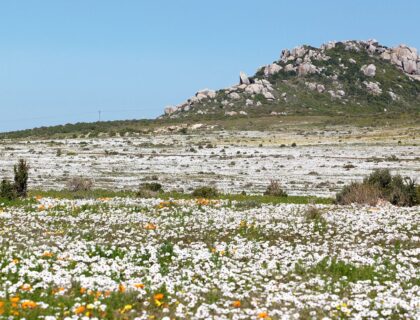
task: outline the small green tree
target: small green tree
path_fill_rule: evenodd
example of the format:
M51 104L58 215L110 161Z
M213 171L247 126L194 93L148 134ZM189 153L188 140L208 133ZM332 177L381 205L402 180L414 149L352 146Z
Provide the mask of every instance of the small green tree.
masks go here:
M14 186L18 197L26 197L27 195L28 178L29 174L29 166L25 160L24 159L20 159L17 165L14 166Z

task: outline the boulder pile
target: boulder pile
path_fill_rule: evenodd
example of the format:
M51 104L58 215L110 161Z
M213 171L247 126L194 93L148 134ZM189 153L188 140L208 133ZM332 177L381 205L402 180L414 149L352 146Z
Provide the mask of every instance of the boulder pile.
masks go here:
M188 100L176 106L169 106L165 108L165 115L176 118L184 112L196 109L196 113L205 114L214 110L225 109L224 114L230 116L241 113L232 113L229 107L233 106L247 108L259 107L264 103L269 103L277 101L287 101L287 93L273 87L277 79L276 75L281 73L284 80L294 76L298 79L315 75L310 82L302 80L302 84L310 90L321 94L329 94L332 99L347 99L347 95L339 80L339 76L358 63L358 57L339 60L337 71L326 72L332 49L339 45L347 51L353 51L359 53L367 53L370 57L374 57L373 62L360 67L361 82L357 85L369 94L377 96L382 94L381 84L378 80L378 74L384 72L374 63L380 59L390 62L411 78L420 81L420 57L416 49L405 45L389 48L380 44L375 39L366 41L353 41L331 42L324 44L319 48L308 46L299 46L291 50L282 50L279 60L271 64L259 68L255 76L249 77L242 71L239 75L239 83L230 87L216 91L208 89L201 90ZM399 100L394 88L388 88L387 92L393 101ZM312 82L320 77L327 79L322 83ZM287 79L282 81L287 84Z

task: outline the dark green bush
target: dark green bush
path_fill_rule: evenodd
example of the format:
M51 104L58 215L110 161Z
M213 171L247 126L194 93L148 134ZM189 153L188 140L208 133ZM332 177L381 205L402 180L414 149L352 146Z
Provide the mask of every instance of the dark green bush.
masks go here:
M218 190L214 187L210 187L204 186L206 187L200 187L195 189L192 194L194 197L209 198L214 198L218 196L219 196L219 194Z
M0 188L0 199L2 199L13 200L17 198L17 194L14 185L9 181L4 179L1 181Z
M383 190L388 188L391 183L392 179L392 177L389 170L387 169L377 169L364 179L364 183L378 188Z
M29 174L29 166L25 160L21 159L20 159L17 165L14 166L14 186L18 197L26 197L27 195L28 178Z
M141 185L140 184L140 189L147 190L155 192L163 192L163 189L161 184L159 183L153 182L151 183L145 183Z

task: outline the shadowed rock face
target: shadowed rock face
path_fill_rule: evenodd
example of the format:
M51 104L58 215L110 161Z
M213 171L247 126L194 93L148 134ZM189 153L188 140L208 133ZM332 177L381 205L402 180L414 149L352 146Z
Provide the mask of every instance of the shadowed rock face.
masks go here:
M197 92L194 96L183 103L166 108L164 117L177 118L200 114L202 115L219 113L224 116L236 116L246 114L271 114L284 113L303 104L309 103L315 105L324 98L323 106L350 105L383 106L388 107L393 104L401 109L420 105L418 98L420 94L420 57L417 50L404 44L390 49L374 40L362 41L329 42L317 48L306 46L300 46L290 50L286 49L282 51L279 60L258 69L254 76L249 77L242 71L239 76L239 84L223 89L215 91L207 89ZM240 113L238 109L246 109L244 113ZM303 93L313 95L302 97ZM256 109L257 105L263 108ZM290 91L296 92L291 95Z

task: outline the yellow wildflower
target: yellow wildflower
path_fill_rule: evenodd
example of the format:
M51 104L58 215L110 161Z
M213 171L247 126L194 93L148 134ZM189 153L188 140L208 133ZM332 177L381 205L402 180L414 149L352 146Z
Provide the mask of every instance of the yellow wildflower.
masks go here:
M121 314L125 313L131 310L132 309L132 305L128 304L124 306L120 311Z

